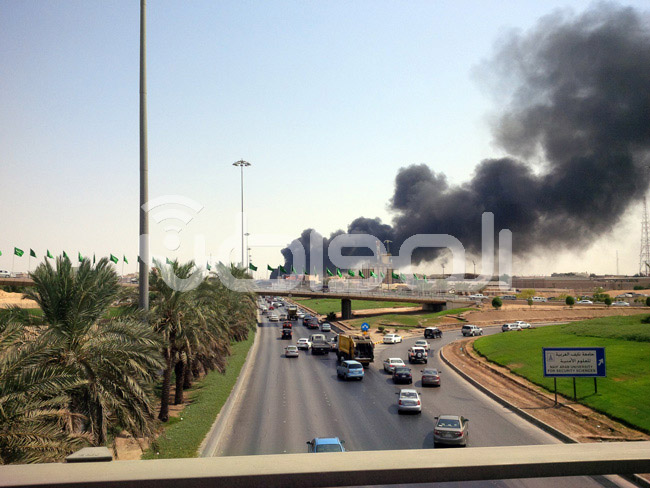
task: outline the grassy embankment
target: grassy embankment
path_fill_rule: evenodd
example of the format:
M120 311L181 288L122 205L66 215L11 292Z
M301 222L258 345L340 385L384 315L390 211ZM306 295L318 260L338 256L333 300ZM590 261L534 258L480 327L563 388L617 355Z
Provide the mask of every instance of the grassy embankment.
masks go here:
M227 400L243 366L248 352L253 343L256 331L251 331L248 340L231 345L232 354L228 359L228 365L225 373L211 372L195 384L186 394L188 398L188 403L178 417L172 417L164 426L164 433L157 438L155 449L153 446L144 453L141 459L185 458L197 456L198 448L210 429L217 415Z
M331 312L341 312L341 299L306 299L304 300L296 300L296 303L310 308L314 310L319 314L325 315ZM420 307L422 304L402 302L383 301L351 300L352 310L362 310L384 308L395 308L416 307Z
M553 392L553 379L543 377L542 347L605 347L607 378L598 378L598 393L594 394L594 383L592 378L576 378L578 401L602 413L650 433L650 403L648 397L650 390L650 325L640 322L646 315L632 316L599 318L567 324L482 337L475 342L475 349L489 360L508 368L513 372ZM569 399L573 397L572 378L557 378L558 392Z
M371 328L376 328L383 325L385 328L405 330L417 327L423 327L434 326L439 323L441 318L447 315L455 315L472 309L470 308L458 308L456 309L446 310L438 312L426 313L400 314L387 314L351 320L345 322L354 327L359 327L365 322L369 324Z

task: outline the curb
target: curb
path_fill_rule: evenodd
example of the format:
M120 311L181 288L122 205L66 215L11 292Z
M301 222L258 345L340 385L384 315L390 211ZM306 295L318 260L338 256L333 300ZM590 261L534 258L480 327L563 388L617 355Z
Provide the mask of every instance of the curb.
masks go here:
M253 345L249 350L237 380L230 393L226 402L221 409L209 431L199 447L198 452L198 457L214 457L223 439L223 435L226 430L227 419L230 417L235 405L238 403L244 389L243 386L247 383L250 372L255 361L257 350L261 341L259 340L260 332L256 331ZM260 319L258 311L257 321L259 326Z
M520 417L556 438L567 444L578 443L575 439L517 407L499 396L491 390L481 384L448 360L443 353L444 346L439 349L439 355L443 362L463 378L476 388L498 403L512 411ZM650 482L636 474L630 475L617 475L644 488L650 488Z

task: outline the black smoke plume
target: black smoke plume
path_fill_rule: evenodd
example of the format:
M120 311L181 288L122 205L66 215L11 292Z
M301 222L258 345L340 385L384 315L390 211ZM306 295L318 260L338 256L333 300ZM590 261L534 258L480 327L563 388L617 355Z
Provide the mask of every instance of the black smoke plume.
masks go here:
M392 250L397 251L401 242L417 233L449 234L459 239L468 252L479 254L481 247L481 214L486 211L495 213L495 230L510 229L513 233L513 252L518 255L537 249L565 250L585 246L611 231L630 205L642 198L647 190L650 141L650 26L648 14L606 4L597 6L578 16L557 13L541 19L535 28L526 33L513 33L497 47L495 55L482 69L498 91L502 111L493 128L495 140L510 156L496 159L487 159L478 164L470 180L460 185L450 185L443 173L435 172L423 164L401 168L396 176L394 194L388 207L395 213L392 225L383 224L379 219L357 218L348 226L347 233L368 232L379 238L393 240ZM437 250L421 249L414 256L414 264L436 258ZM290 246L282 251L288 265L292 265ZM351 249L352 255L369 255L368 249ZM323 240L325 245L342 230ZM300 239L309 235L305 230Z

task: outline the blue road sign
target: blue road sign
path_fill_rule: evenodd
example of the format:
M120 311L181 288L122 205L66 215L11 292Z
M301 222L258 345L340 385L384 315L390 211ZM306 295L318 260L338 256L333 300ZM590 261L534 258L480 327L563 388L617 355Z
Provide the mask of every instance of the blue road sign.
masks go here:
M361 326L361 330L364 332L368 331L369 329L369 324L364 322Z
M592 348L543 348L544 377L606 377L605 347L594 347Z

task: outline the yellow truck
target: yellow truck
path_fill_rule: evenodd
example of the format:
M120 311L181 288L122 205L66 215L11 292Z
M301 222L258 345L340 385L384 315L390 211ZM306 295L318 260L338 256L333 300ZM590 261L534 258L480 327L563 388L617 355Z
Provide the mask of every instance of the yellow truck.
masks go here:
M360 335L344 335L342 334L338 336L338 348L337 357L339 361L348 360L355 360L361 363L365 366L374 361L374 344L370 338L371 337Z

